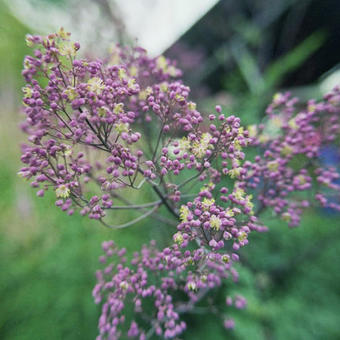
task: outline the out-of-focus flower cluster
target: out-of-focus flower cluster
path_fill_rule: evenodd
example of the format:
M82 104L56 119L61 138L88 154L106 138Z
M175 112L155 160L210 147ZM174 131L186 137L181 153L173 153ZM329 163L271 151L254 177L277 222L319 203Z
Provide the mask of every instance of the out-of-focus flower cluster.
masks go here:
M327 165L322 162L322 150L329 145L339 143L340 123L340 88L335 88L333 92L325 96L323 101L318 102L311 100L305 105L299 106L297 98L291 98L289 93L276 95L267 110L268 119L266 123L250 127L251 135L254 139L253 143L258 149L258 153L255 158L255 162L246 164L247 170L244 180L247 187L256 187L256 196L261 208L271 207L275 213L291 226L298 226L303 209L318 202L324 207L329 207L340 211L340 205L328 199L335 195L339 196L340 186L334 182L340 177L336 167Z
M34 48L34 57L29 56L25 59L23 75L27 83L23 90L26 119L21 128L29 135L29 143L23 147L22 161L25 165L19 174L30 180L39 197L51 188L56 194L56 205L71 215L78 209L82 215L98 220L109 228L124 228L149 216L168 222L158 213L163 206L173 215L176 228L167 248L159 249L153 241L138 252L128 262L124 249L120 249L111 241L103 243L104 256L99 259L106 266L96 274L98 282L93 292L96 303L102 304L98 339L116 339L123 337L146 339L154 335L173 339L185 330L186 325L180 316L192 310L213 289L221 285L227 277L238 278L233 263L239 260L238 249L247 244L249 232L267 230L258 217L266 207L272 208L276 214L293 226L298 224L302 210L317 200L326 206L328 201L320 187L324 186L336 192L340 188L332 181L339 176L335 169L322 167L319 158L321 148L337 139L339 134L339 90L326 97L322 103L311 101L306 109L295 109L296 100L286 95L277 95L268 110L267 122L244 130L238 117L222 115L221 107L216 106L214 113L204 117L189 99L190 89L178 79L181 74L173 62L163 57L149 58L143 49L114 48L107 59L93 61L76 57L80 46L70 40L68 33L62 30L47 37L27 36L27 43ZM141 212L141 217L117 226L110 225L110 210L133 209ZM158 200L141 204L130 202L124 195L125 190L150 190ZM239 296L233 300L227 296L227 306L244 307L247 302ZM135 318L128 321L125 310L133 304ZM224 324L227 329L235 327L233 320L225 317ZM246 153L247 148L256 150L256 156L252 160ZM301 196L303 192L309 192L314 188L318 190L311 196ZM328 204L339 209L333 202Z
M135 318L129 321L128 336L143 339L153 334L167 338L174 338L186 329L186 323L179 318L182 313L189 312L194 308L194 304L208 291L220 285L222 280L232 276L237 280L237 274L231 267L232 260L217 253L209 253L202 248L182 250L179 246L175 244L160 251L156 249L153 240L149 246L144 246L140 252L135 253L130 266L126 265L125 249L119 249L110 241L103 244L105 255L100 258L101 262L111 262L102 270L97 272L97 278L98 282L93 291L96 303L103 302L102 314L99 321L100 339L106 338L113 339L119 338L122 334L120 327L125 323L124 308L133 305ZM175 301L174 292L187 294L188 299L181 301ZM245 304L240 302L242 298L238 297L235 301L236 308L243 308ZM145 324L145 316L148 316L149 331L145 330L141 325ZM147 312L150 308L150 299L152 299L152 313Z

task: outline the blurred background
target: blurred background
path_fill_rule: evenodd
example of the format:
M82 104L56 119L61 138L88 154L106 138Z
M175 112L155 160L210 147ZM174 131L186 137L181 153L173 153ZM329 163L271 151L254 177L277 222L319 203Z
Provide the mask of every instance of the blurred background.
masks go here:
M162 53L178 61L178 66L184 70L184 79L192 88L192 94L201 112L209 112L216 103L223 105L225 112L239 115L245 124L259 122L263 117L265 108L276 91L289 90L304 101L312 97L319 98L340 81L340 2L336 0L201 0L119 0L0 0L0 276L0 340L35 339L94 339L97 334L98 307L94 305L91 294L94 282L101 241L111 239L133 251L152 237L162 239L159 223L149 220L129 229L116 232L106 230L94 221L77 216L69 217L55 208L53 192L43 199L36 198L33 189L16 175L20 165L20 145L25 139L18 126L23 117L20 112L22 80L20 74L24 55L29 52L24 39L27 33L47 34L63 26L78 40L88 55L104 55L111 43L139 44L155 55ZM240 268L240 281L239 285L222 287L220 294L214 297L216 306L223 306L225 293L234 291L248 298L248 308L243 311L225 311L236 320L236 330L226 331L215 315L186 316L189 328L183 339L340 339L340 248L339 215L329 210L308 210L299 229L290 229L269 216L265 217L271 230L266 234L252 235L250 244L242 252L245 265ZM324 151L324 161L339 166L339 147Z

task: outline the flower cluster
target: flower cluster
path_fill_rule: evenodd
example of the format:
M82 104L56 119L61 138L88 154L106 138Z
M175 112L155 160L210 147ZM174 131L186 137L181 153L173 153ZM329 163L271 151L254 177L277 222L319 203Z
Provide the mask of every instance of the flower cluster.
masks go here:
M133 126L142 119L148 121L148 115L143 113L151 106L155 112L160 111L154 99L153 90L147 84L160 83L181 73L163 57L149 59L143 49L136 49L129 52L123 49L117 49L107 61L90 61L77 58L78 43L72 43L63 29L56 33L47 37L31 36L27 38L29 45L35 47L34 57L29 56L25 58L23 74L27 84L23 89L26 120L22 129L29 134L30 145L24 146L22 160L27 165L19 172L24 178L33 179L32 186L38 188L37 196L43 196L47 189L53 186L57 199L56 204L71 215L76 207L80 207L82 214L100 220L113 203L110 198L112 191L125 186L135 187L139 174L149 179L155 179L153 162L144 156L140 146L141 133ZM169 85L169 96L178 98L185 90L179 83ZM98 184L98 190L90 192L90 181ZM170 115L166 119L175 119Z
M324 97L324 101L318 102L312 100L307 103L306 107L297 107L298 102L296 98L291 98L289 93L276 95L267 110L267 123L251 127L253 140L252 144L259 150L254 162L245 163L246 173L243 180L246 186L256 188L256 196L261 209L265 207L271 207L275 213L291 226L298 226L303 209L309 206L315 201L319 201L322 206L340 210L340 206L328 199L329 195L339 195L340 186L334 182L340 177L335 167L326 166L321 162L322 150L332 143L338 142L340 130L340 88L335 88L333 92Z
M227 256L207 251L203 248L181 250L179 246L175 244L160 251L156 249L154 240L148 246L144 246L141 251L134 254L130 264L126 265L125 249L120 249L113 244L113 240L102 244L105 255L100 258L101 263L111 262L103 270L97 271L97 278L98 282L93 291L93 295L97 304L103 302L102 313L99 323L100 334L98 339L117 339L121 336L124 329L128 329L127 336L145 339L153 334L167 338L174 338L186 329L186 323L180 319L180 315L193 309L196 303L201 299L212 289L221 285L221 281L231 276L236 280L238 275L232 267L233 260ZM134 306L134 319L127 321L124 314L128 305ZM237 297L234 303L236 308L243 308L245 304L244 298ZM184 293L187 297L183 300L176 298L180 292ZM150 316L150 303L153 310ZM145 315L149 315L149 319L145 320ZM229 297L229 305L233 304ZM144 329L145 322L148 328Z
M216 106L214 113L206 117L197 110L196 104L189 100L190 89L178 78L181 74L173 62L164 57L150 58L143 49L114 48L107 59L96 61L78 58L79 44L71 41L68 33L62 30L47 37L27 36L27 43L34 48L34 57L29 56L25 59L23 75L26 81L23 98L26 120L21 127L29 136L29 144L23 146L22 160L25 165L18 174L30 180L39 197L52 187L56 196L55 204L70 215L77 211L90 218L98 220L109 228L125 228L149 216L160 219L165 225L169 220L158 213L163 206L174 216L172 238L164 248L156 246L154 241L133 255L132 260L111 241L103 243L104 254L99 261L106 264L97 274L97 283L93 292L96 303L102 304L98 339L116 339L123 337L146 339L155 334L160 337L175 338L185 330L186 326L180 315L194 310L196 304L229 277L236 281L238 275L232 264L239 260L238 250L247 244L249 232L268 230L259 217L264 208L270 208L291 226L298 225L301 211L315 201L339 209L335 203L328 202L327 196L321 187L337 192L340 187L333 181L340 176L333 167L323 167L319 159L322 148L339 137L340 90L336 90L319 103L311 101L306 109L295 109L296 101L287 95L277 95L267 111L268 117L265 123L244 129L238 117L224 115L220 106ZM109 224L110 210L133 209L142 212L138 218L116 226ZM130 202L124 194L128 190L153 192L157 200L142 204ZM227 305L242 309L247 302L239 296L233 300L227 296ZM320 185L313 197L304 197L301 193L309 191ZM247 154L247 149L257 149L257 156L252 160ZM225 318L224 324L227 329L234 327L233 319ZM127 316L127 307L132 304L134 309L133 318Z

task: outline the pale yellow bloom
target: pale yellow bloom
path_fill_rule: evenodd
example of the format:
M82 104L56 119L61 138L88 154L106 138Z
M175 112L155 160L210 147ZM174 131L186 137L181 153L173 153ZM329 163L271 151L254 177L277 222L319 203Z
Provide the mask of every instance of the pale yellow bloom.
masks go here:
M64 184L62 184L58 186L55 191L56 192L56 196L61 198L65 198L69 197L70 193L70 189Z
M281 216L284 221L288 223L291 222L291 214L288 212L286 212L281 215Z
M127 123L119 123L115 124L115 129L118 133L127 132L129 131L129 124Z
M181 245L182 244L184 240L183 235L179 232L177 232L174 236L174 240L177 244Z
M209 143L212 137L210 134L211 133L203 133L201 138L200 141L197 141L193 142L192 146L192 150L193 154L199 158L200 158L204 157L207 151L210 147L211 146Z
M129 288L129 284L125 281L122 281L120 284L120 288L124 290L127 290Z
M180 213L180 220L183 222L187 222L188 220L188 219L190 212L189 208L185 205L182 205L179 211Z
M195 282L189 282L187 285L188 289L192 291L196 290L197 288L197 286Z
M192 110L196 110L196 105L197 107L196 103L189 101L191 102L188 102L187 106L189 110L194 111Z
M232 178L238 178L240 176L240 172L242 168L240 167L236 167L238 168L234 168L228 171L229 176Z
M93 92L98 95L102 93L102 92L105 88L105 84L104 84L103 80L97 77L92 77L94 78L90 78L87 83L88 83L88 87L89 91Z
M136 81L133 77L132 79L129 79L128 84L128 88L131 90L136 90L138 87L137 83L136 85Z
M233 217L235 215L232 209L230 208L229 207L226 211L226 213L225 213L227 217Z
M33 92L32 88L28 87L23 87L22 90L24 94L24 98L31 98L33 94Z
M269 171L274 172L276 172L278 169L279 165L278 161L271 161L267 163L267 168L268 166Z
M166 58L162 55L160 56L156 59L156 64L158 69L160 69L164 71L167 69L168 64Z
M257 130L257 125L253 124L255 125L249 125L247 128L249 135L249 137L254 138L252 137L256 137L258 131Z
M247 233L245 232L240 232L238 238L239 241L241 242L247 239Z
M61 55L66 56L68 55L74 57L76 54L76 48L74 43L69 41L63 41L58 44L59 51Z
M65 150L64 153L65 156L68 157L72 155L72 147L69 145L67 145Z
M118 75L121 81L122 80L123 80L127 78L127 75L125 69L121 68L118 70Z
M66 38L67 40L70 35L70 33L65 31L63 27L61 27L58 32L59 33L57 33L60 38L65 40Z
M213 198L209 199L208 198L204 198L202 202L203 208L203 209L208 210L215 202L215 200Z
M78 94L75 89L74 87L68 87L65 91L66 96L67 94L68 99L72 101L73 100L78 96Z
M210 223L210 227L215 230L218 231L220 228L222 223L221 219L217 216L216 215L212 215L210 218L209 223Z
M137 75L138 71L137 67L133 65L129 68L129 71L130 75L134 77L135 76Z
M298 124L297 126L296 119L294 118L290 119L288 122L288 126L294 130L297 130L298 128Z
M152 94L153 91L151 87L149 85L146 89L139 92L139 99L142 100L146 100L147 97L151 94Z
M162 92L167 92L168 90L168 86L166 82L164 82L160 84L160 88Z
M122 103L117 103L119 104L115 104L113 112L118 115L119 114L120 114L124 112L123 106L124 108L124 104Z
M98 113L99 117L106 117L108 110L106 107L102 107L98 109Z
M288 145L283 145L285 146L281 149L281 153L283 156L287 156L292 154L293 150L293 148L292 147Z
M242 200L244 199L245 191L243 189L239 188L238 187L234 193L233 193L236 199L241 201Z
M246 202L246 207L250 209L251 210L251 214L253 213L253 209L254 205L252 201L251 201L253 196L252 195L248 195L245 200Z

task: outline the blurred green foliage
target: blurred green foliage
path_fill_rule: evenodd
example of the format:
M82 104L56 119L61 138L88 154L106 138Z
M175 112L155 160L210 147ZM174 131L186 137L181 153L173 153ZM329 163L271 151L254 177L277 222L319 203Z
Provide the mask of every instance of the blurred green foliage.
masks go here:
M225 76L224 89L233 94L235 99L232 108L238 111L238 113L243 120L245 124L252 124L257 122L263 115L265 108L272 99L272 96L279 90L279 86L287 76L303 65L304 62L316 51L321 47L325 39L325 34L321 31L316 31L298 45L285 54L274 61L261 71L257 64L255 53L247 46L247 42L241 42L238 40L231 42L231 54L237 66L236 69Z
M15 82L15 86L21 81L21 71L23 60L23 54L28 53L28 49L24 42L25 35L29 33L29 29L13 16L9 11L2 0L0 0L0 72L2 80L0 84L3 87L5 78L10 79Z
M19 142L25 140L18 128L19 116L14 112L2 112L0 119L0 242L0 338L6 340L43 339L55 340L64 339L94 339L97 333L97 321L100 311L93 303L91 292L95 282L95 271L98 267L97 258L101 254L100 243L104 240L113 239L121 246L127 246L131 251L152 238L164 240L169 231L157 221L146 221L128 229L115 232L107 230L94 221L77 216L69 217L54 206L54 193L49 193L45 199L39 199L24 181L16 176L19 166ZM340 339L339 315L340 303L339 283L340 225L338 215L326 216L324 212L308 210L300 228L290 229L270 216L265 217L272 229L266 234L252 234L250 243L241 253L244 266L239 268L240 280L238 284L227 283L216 295L209 296L207 300L229 317L235 317L236 327L235 331L226 331L222 326L222 322L213 312L185 316L189 329L183 339L273 339L278 340L293 339ZM12 79L13 93L19 93L22 58L27 51L24 42L24 36L28 30L10 14L0 1L0 88L8 87L8 76ZM291 69L319 44L316 37L303 43L309 45L293 50L281 63L285 69ZM248 300L248 309L241 311L225 308L225 294L243 294ZM275 65L267 71L269 83L275 83L282 71ZM240 64L241 69L247 65L256 65L251 56ZM114 220L126 219L121 213ZM241 71L246 74L247 68Z
M223 83L218 98L219 99L228 103L227 107L228 111L237 114L245 125L254 124L263 118L265 114L265 109L272 100L273 95L280 91L291 91L293 94L298 91L300 99L304 100L314 97L319 100L322 96L318 84L307 87L288 89L280 89L280 85L288 75L292 74L296 69L301 68L305 61L313 55L321 47L325 40L326 34L321 30L315 32L308 37L295 47L269 64L262 71L259 66L257 57L252 45L256 45L256 42L245 40L242 39L247 34L237 31L237 37L231 39L216 52L218 61L208 59L207 64L211 63L215 64L222 63L236 65L230 71L225 73ZM216 97L208 98L204 100L204 107L209 110L215 105ZM246 24L242 31L248 29ZM220 60L217 56L221 54Z

